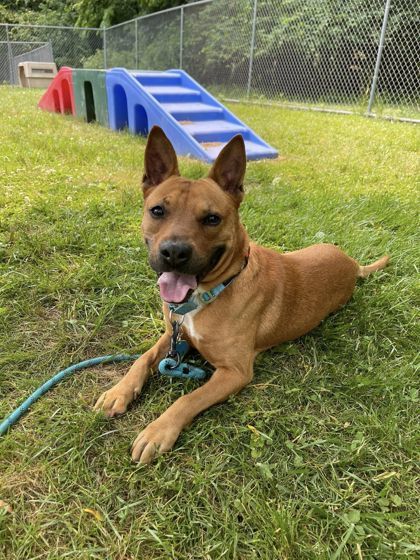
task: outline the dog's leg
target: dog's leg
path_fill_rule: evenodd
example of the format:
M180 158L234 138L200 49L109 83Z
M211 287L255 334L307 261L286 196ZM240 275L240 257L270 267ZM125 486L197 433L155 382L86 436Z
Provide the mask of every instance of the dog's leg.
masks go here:
M253 373L252 366L253 356L249 364L243 367L230 368L226 367L221 367L216 370L208 382L191 393L181 397L173 404L156 420L147 426L138 436L132 446L132 459L141 463L149 463L156 455L171 449L183 428L190 423L196 415L215 404L225 401L229 396L238 392L251 381Z
M101 410L109 417L111 417L122 414L126 411L128 406L140 393L145 382L149 376L151 371L157 367L158 363L165 355L168 350L170 343L170 335L167 331L152 348L135 361L125 376L113 387L101 395L97 401L94 408L97 411Z

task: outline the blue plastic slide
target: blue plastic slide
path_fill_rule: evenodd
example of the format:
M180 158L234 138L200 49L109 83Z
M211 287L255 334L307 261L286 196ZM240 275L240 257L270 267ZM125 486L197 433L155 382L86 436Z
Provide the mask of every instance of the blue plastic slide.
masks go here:
M128 127L132 133L146 135L153 125L158 125L164 130L178 154L197 158L210 163L214 161L222 148L233 136L240 134L244 137L247 159L252 160L278 157L278 152L266 143L186 73L181 70L171 70L163 72L151 71L129 71L123 68L114 68L106 73L106 84L108 100L109 126L115 130L120 130Z

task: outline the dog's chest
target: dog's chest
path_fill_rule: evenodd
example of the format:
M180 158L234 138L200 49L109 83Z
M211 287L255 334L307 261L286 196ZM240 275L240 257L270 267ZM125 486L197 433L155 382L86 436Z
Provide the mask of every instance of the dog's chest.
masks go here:
M200 310L201 309L196 309L185 315L182 327L186 332L189 338L199 341L203 338L202 337L197 329L196 323L197 323L195 317Z

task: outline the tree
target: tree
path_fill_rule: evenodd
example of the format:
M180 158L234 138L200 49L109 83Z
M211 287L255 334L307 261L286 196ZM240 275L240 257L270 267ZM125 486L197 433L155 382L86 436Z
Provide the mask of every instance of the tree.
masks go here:
M185 4L188 0L51 0L0 0L0 23L24 23L96 27L109 26L124 22L137 16Z
M0 0L0 23L21 23L47 25L74 25L76 21L77 17L74 7L74 0L44 0L41 2L34 0Z
M96 27L109 26L129 20L137 16L184 4L186 0L101 0L97 1L91 0L78 0L73 4L78 15L77 24L81 26Z

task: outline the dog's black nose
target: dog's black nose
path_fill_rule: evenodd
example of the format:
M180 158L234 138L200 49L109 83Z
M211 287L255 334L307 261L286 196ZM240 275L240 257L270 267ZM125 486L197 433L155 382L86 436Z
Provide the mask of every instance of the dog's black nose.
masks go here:
M184 242L176 241L164 241L160 246L160 255L163 261L166 264L174 268L176 268L186 264L190 260L192 253L192 247Z

